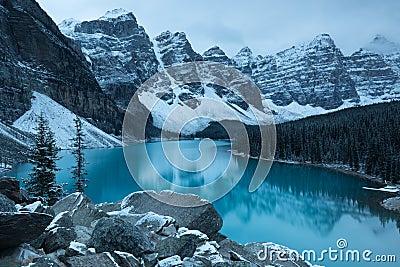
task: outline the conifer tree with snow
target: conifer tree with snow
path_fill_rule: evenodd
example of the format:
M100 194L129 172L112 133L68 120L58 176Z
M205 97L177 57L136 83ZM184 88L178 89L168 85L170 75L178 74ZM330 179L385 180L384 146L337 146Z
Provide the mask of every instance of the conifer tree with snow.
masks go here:
M72 167L72 177L75 182L75 188L76 192L84 192L84 190L87 186L88 179L86 179L87 171L85 165L89 164L85 161L84 154L84 150L86 147L84 140L85 135L82 128L82 121L77 116L74 120L76 133L75 137L71 139L73 142L73 149L72 153L75 158L75 166Z
M29 162L33 164L32 173L30 173L30 177L24 180L24 182L28 191L32 196L40 198L45 204L52 205L62 196L63 192L62 185L56 183L56 172L60 170L55 163L61 158L58 155L59 149L57 148L53 133L49 127L47 120L40 114L38 125L35 129L36 133L34 140L34 146L29 150L28 157Z

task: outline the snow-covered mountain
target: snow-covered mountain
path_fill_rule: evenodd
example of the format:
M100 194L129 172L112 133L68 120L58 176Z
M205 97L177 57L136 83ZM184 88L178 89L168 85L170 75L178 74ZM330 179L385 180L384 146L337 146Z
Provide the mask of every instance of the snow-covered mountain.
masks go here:
M263 103L274 111L276 123L334 111L354 106L386 101L399 98L400 65L399 46L387 40L382 36L378 36L363 49L349 56L343 54L328 34L319 35L309 42L287 49L274 55L254 55L249 47L242 48L235 57L229 58L219 46L212 47L201 55L194 51L184 32L172 33L168 31L162 33L151 40L142 27L138 25L132 13L122 10L115 10L96 20L78 23L68 19L59 25L62 32L75 40L81 45L83 53L91 65L97 79L105 92L118 103L121 108L125 108L134 92L142 82L159 70L186 62L201 61L212 61L234 67L252 79L260 89ZM116 92L109 88L118 88Z
M67 36L75 40L82 48L83 53L104 92L108 95L116 102L119 107L126 108L130 99L138 87L146 80L158 71L159 63L153 48L153 44L143 27L138 25L136 19L132 13L122 9L118 9L108 12L97 20L91 21L80 22L70 19L62 22L59 26L60 30Z
M30 109L13 123L14 127L22 131L34 134L36 133L35 129L38 124L40 114L48 121L50 129L54 132L54 136L58 147L62 149L67 149L72 148L72 143L71 138L74 137L76 132L74 120L77 116L69 110L45 95L37 92L33 92L32 104ZM89 123L86 119L82 118L82 130L85 135L84 139L85 145L91 148L120 146L121 142L117 139L113 137ZM19 142L19 137L15 139Z

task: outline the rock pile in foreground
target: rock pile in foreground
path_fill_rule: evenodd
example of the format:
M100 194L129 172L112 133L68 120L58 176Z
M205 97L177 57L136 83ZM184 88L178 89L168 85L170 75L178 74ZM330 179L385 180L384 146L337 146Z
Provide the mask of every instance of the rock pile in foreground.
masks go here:
M113 266L130 267L139 266L148 267L197 266L310 266L306 262L279 261L276 257L262 261L257 258L257 253L265 244L257 243L241 245L218 233L222 226L222 220L212 204L192 195L184 195L168 191L158 192L136 192L115 203L106 203L95 205L85 194L75 193L64 198L51 207L44 207L38 202L28 205L16 205L4 196L0 196L0 266L39 266L106 267ZM168 198L169 203L204 204L196 207L176 207L155 199L154 195L159 199ZM277 247L275 244L269 243L267 245Z

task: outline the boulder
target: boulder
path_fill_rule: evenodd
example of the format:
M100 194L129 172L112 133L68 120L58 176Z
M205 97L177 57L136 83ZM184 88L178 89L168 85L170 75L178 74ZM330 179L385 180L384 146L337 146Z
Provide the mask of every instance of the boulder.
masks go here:
M69 245L69 246L66 250L65 254L67 257L80 256L84 256L87 254L88 254L87 248L85 244L74 241L72 241Z
M205 243L197 247L193 257L195 260L199 260L206 264L206 266L228 266L227 262L225 260L221 254L217 251L216 245L211 242L205 242Z
M162 228L160 232L160 235L165 236L170 236L176 234L177 232L175 225L172 224Z
M41 257L41 256L38 251L34 248L27 244L22 244L16 248L10 249L1 249L0 252L0 266L4 267L13 266L28 266L28 264L32 262L35 258Z
M135 192L124 198L121 204L122 209L129 207L132 208L131 212L136 213L146 213L151 211L155 213L169 216L174 218L179 226L191 229L196 229L206 234L210 237L218 232L222 226L222 219L211 203L205 200L200 199L198 196L187 194L181 194L170 191L163 191L159 193L152 191L148 191L144 192Z
M62 212L56 215L52 221L48 226L45 231L49 231L55 228L60 227L64 227L69 228L73 227L72 217L68 211L64 211L66 212Z
M176 234L168 237L158 242L157 242L155 250L158 254L158 258L166 258L175 255L179 255L182 259L186 257L192 257L197 247L207 241L208 237L203 233L197 230L189 230L185 228L180 228Z
M77 232L77 237L76 241L82 243L86 245L88 245L89 241L90 241L93 230L93 228L86 227L84 226L79 226L79 225L74 227L76 234Z
M32 267L62 267L61 263L56 260L49 257L43 256L44 257L35 258L29 266Z
M142 255L143 262L145 267L154 267L156 265L158 256L158 253L152 253L150 254L146 254Z
M167 267L182 266L182 262L183 263L180 257L181 256L176 255L164 259L158 262L157 267Z
M52 221L53 217L47 214L37 213L0 213L0 249L5 248L11 247L15 247L22 243L28 242L40 236L48 225Z
M200 260L197 260L193 258L184 258L183 261L182 266L189 267L208 267L208 265Z
M116 266L116 261L109 252L104 252L106 253L92 254L94 255L81 256L71 257L66 259L67 266L72 267L105 267L118 266L117 264Z
M74 225L79 225L83 226L90 227L92 222L101 218L108 215L105 212L98 210L94 204L85 194L81 193L73 193L60 200L53 205L51 209L56 215L62 212L69 211Z
M50 253L55 251L59 249L66 249L70 244L70 242L76 239L77 235L73 228L61 227L57 227L53 229L46 233L43 244L44 251L47 253Z
M189 236L178 237L172 236L159 241L156 245L155 251L158 253L158 257L161 259L167 258L176 255L178 255L183 258L188 257L192 257L195 251L197 246L195 241Z
M119 200L118 202L114 202L110 203L107 202L98 204L95 205L98 210L103 211L108 213L109 212L120 211L121 209L121 203Z
M151 231L157 233L158 233L165 227L173 225L174 222L175 224L175 219L169 216L160 215L156 214L153 212L148 212L135 223L136 226L143 231Z
M7 197L5 195L1 194L0 195L0 212L15 212L17 211L15 205L15 203Z
M153 252L154 248L148 237L129 221L118 217L114 217L110 218L101 218L96 225L88 245L95 248L97 252L116 251L128 252L137 257L145 253Z
M114 251L114 257L117 261L120 267L139 267L143 266L141 261L139 260L131 254L129 253L117 251Z
M3 177L1 178L0 179L0 194L4 195L18 204L25 203L29 203L30 201L29 197L25 191L20 189L20 185L19 181L14 178L8 177Z

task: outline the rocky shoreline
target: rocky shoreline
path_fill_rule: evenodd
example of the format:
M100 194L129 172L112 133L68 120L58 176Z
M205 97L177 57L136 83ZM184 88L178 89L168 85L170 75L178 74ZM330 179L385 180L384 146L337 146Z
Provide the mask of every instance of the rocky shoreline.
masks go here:
M257 257L257 252L267 247L273 250L288 251L288 248L271 243L251 243L244 245L239 244L220 233L223 222L221 217L212 204L194 195L187 195L166 191L158 193L152 191L132 193L120 201L113 203L103 203L95 205L87 196L81 193L75 193L65 197L52 206L47 207L38 201L33 202L23 194L19 188L15 191L16 180L9 178L0 178L3 183L0 191L0 266L43 266L98 267L119 266L123 267L140 266L148 267L197 266L278 266L289 267L293 266L310 267L309 263L299 260L283 260L276 254L264 260ZM170 203L179 203L186 207L167 205L163 199ZM6 189L10 181L14 182L14 187Z
M361 173L346 169L343 167L335 165L323 164L308 163L291 161L279 160L274 160L274 162L284 164L297 165L306 166L325 169L332 171L336 171L344 174L359 178L359 179L371 181L377 184L377 186L386 186L387 184L381 179L376 177ZM391 196L384 198L379 204L384 208L391 211L400 212L400 196L392 197L394 193L390 193Z

